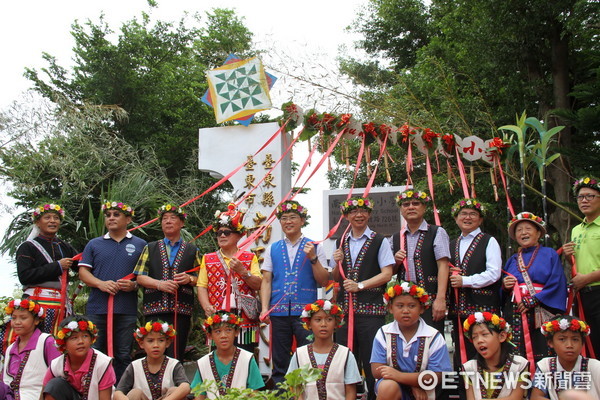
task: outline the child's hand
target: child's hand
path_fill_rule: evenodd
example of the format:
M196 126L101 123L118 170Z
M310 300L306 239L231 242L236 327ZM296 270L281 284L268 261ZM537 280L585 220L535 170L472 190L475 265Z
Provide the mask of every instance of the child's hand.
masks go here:
M397 382L400 380L400 376L401 372L390 366L384 365L377 368L381 375L381 378L386 379L392 380Z
M428 398L426 391L420 388L421 387L411 386L412 393L414 397L415 400L427 400Z

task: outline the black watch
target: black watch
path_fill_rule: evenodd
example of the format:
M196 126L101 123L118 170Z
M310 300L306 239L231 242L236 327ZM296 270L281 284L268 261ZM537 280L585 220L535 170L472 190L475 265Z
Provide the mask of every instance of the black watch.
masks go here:
M314 265L315 264L318 262L318 257L314 257L316 258L310 260L310 263Z

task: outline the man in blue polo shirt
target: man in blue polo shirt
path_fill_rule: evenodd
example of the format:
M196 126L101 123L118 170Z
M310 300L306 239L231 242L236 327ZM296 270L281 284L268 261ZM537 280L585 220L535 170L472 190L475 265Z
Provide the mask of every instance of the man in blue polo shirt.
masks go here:
M98 326L99 334L93 347L106 353L107 337L106 332L109 296L114 294L113 333L114 367L118 382L126 367L131 363L131 349L133 341L132 333L135 329L137 316L137 285L136 281L121 279L131 274L142 251L147 242L127 232L127 225L131 223L134 212L130 206L117 202L105 202L102 206L102 210L105 216L105 225L108 231L106 235L91 240L84 249L82 259L79 263L79 274L82 281L91 288L86 311L87 316Z

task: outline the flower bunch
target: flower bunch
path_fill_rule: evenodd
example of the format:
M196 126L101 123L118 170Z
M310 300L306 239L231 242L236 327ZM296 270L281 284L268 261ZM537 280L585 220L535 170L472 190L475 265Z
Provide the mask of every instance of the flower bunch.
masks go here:
M567 315L560 315L542 324L540 328L543 335L547 337L552 337L556 333L562 331L566 331L581 332L583 336L587 336L590 332L590 328L588 324L584 321Z
M587 187L595 190L599 192L600 192L600 183L598 179L597 178L589 177L584 177L575 181L573 185L573 193L576 197L577 196L579 191L582 187Z
M284 103L281 108L283 113L280 124L287 123L284 129L288 132L296 129L303 118L303 110L297 105L290 101L291 102Z
M400 206L403 202L408 201L414 199L418 200L424 203L431 201L431 199L428 194L428 193L424 191L420 191L409 189L402 192L395 198L397 205Z
M31 312L35 316L41 318L45 318L45 309L35 302L27 299L14 299L9 301L7 305L4 309L7 315L12 315L15 309L20 309L25 310Z
M238 233L243 234L246 229L242 222L243 218L245 214L246 210L237 210L235 203L229 203L227 211L223 212L219 210L215 212L215 217L216 219L213 223L213 230L216 232L219 228L223 227L227 227Z
M407 124L405 124L398 130L401 134L402 138L402 143L406 143L410 141L410 136L414 136L417 133L415 129Z
M529 220L544 227L545 227L545 223L541 217L535 215L535 214L528 212L523 212L518 214L514 217L511 220L508 224L509 229L511 225L517 222L525 221Z
M446 153L450 155L454 154L456 146L456 140L453 134L445 134L441 136L443 149Z
M502 149L510 146L510 144L504 142L501 138L497 137L495 137L488 143L488 147L489 151L496 151L499 153L497 154L502 154Z
M307 330L310 330L309 324L311 319L313 315L321 310L330 315L335 317L338 323L336 328L340 328L344 323L344 313L341 307L336 304L331 302L328 300L319 299L313 303L307 304L304 308L301 315L301 319L303 323L303 327Z
M242 319L236 315L236 314L224 311L219 311L214 314L206 318L203 324L204 329L210 332L217 326L223 324L228 324L238 329L242 321Z
M429 308L431 304L431 300L429 294L421 287L411 282L401 281L399 282L393 282L389 284L383 296L384 298L384 302L386 305L390 303L392 299L398 296L405 295L409 295L418 300L425 308Z
M172 325L161 321L149 321L143 326L139 327L135 330L133 335L136 340L140 343L142 342L145 336L152 332L158 332L164 334L168 338L173 338L176 334L176 332Z
M56 204L44 204L38 206L34 208L32 215L33 222L37 220L45 213L49 212L53 212L57 214L61 220L63 219L65 214L64 210L60 205Z
M95 324L91 321L82 316L72 316L62 322L55 336L56 345L59 350L64 353L66 342L73 332L82 332L87 331L90 335L92 339L92 343L94 343L98 334L98 330Z
M459 213L464 208L477 210L482 218L485 214L486 210L485 205L478 201L479 200L473 199L463 198L454 204L451 209L451 216L456 217Z
M308 214L308 210L295 200L286 200L278 205L276 211L276 216L279 220L283 214L292 212L295 213L306 220L307 220L311 217ZM306 223L302 226L304 226L308 223Z
M135 214L134 209L125 203L105 200L102 204L101 208L102 212L105 212L112 209L121 211L121 212L127 216L129 216L133 217Z
M344 113L339 116L339 119L336 125L337 128L341 128L346 126L351 123L352 118L352 114L348 113Z
M374 204L372 200L368 198L358 197L353 197L348 199L341 203L340 208L343 215L347 215L354 209L362 208L370 212L373 210Z
M437 144L436 138L440 137L440 134L435 132L429 128L426 128L422 133L422 139L426 147L431 150L435 148Z
M168 212L174 213L175 214L179 217L185 220L187 217L187 215L182 208L178 206L173 204L168 203L163 205L157 210L157 213L160 220L164 214Z
M497 332L501 332L503 331L507 333L507 339L510 341L512 338L512 334L510 325L506 321L505 319L495 314L488 312L477 312L468 316L463 323L464 333L465 337L471 340L471 330L474 325L479 324L486 324L490 330L494 330Z

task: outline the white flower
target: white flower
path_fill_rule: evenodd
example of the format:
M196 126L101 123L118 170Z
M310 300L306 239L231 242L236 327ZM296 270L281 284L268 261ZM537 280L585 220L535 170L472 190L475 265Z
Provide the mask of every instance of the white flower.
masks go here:
M473 313L477 323L481 323L485 322L485 318L484 318L482 313L481 312L480 312Z
M408 282L404 282L400 285L403 291L403 293L409 293L410 287L409 283Z
M163 333L167 333L169 328L169 324L167 323L163 323L162 325L162 329Z
M303 310L302 315L301 313L301 318L308 318L309 316L306 310Z
M15 296L14 300L14 304L16 307L20 307L21 300L20 298L16 298Z
M23 295L23 291L20 289L16 289L13 291L13 295L12 297L16 299L21 297Z
M41 307L40 308L37 315L41 318L44 314L44 309L45 308Z
M223 315L221 319L222 319L223 322L228 322L229 318L229 315L227 314L225 315Z
M111 205L111 207L117 207L117 203L116 202L112 202Z
M71 330L79 329L78 328L78 323L76 321L72 321L68 323L66 327L70 329Z
M377 166L379 162L377 160L373 160L370 162L370 166L373 167Z
M570 324L568 320L563 318L559 322L559 326L561 330L567 330L569 328Z
M326 311L330 311L332 306L331 302L328 300L327 299L324 303L323 310Z
M215 218L218 218L220 216L221 212L220 210L217 210L214 215Z

